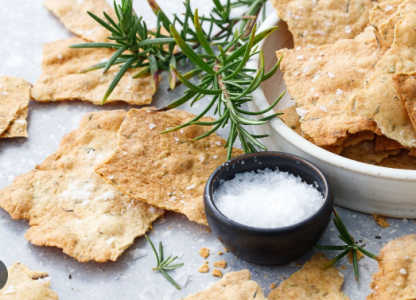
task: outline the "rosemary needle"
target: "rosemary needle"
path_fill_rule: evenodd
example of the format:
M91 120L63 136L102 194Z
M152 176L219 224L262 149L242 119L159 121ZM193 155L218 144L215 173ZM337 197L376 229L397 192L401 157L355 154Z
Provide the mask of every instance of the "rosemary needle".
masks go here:
M181 263L172 265L172 263L179 257L177 256L173 257L173 259L171 254L168 258L164 259L163 246L161 241L159 244L159 254L151 240L149 239L147 235L145 235L146 238L150 244L153 250L156 257L157 262L157 266L154 268L152 268L152 270L161 272L166 278L169 282L170 282L179 290L181 289L178 284L174 281L172 277L167 274L166 271L171 270L177 269L183 266L184 264L185 263Z
M326 269L333 265L345 256L351 253L352 255L354 274L357 282L359 278L358 267L358 262L357 255L358 251L367 256L378 261L378 257L364 249L364 245L358 245L348 231L345 225L336 210L333 210L334 216L333 221L337 229L340 234L339 237L346 245L334 246L315 246L316 249L326 250L330 250L343 251L338 255L327 263L323 268Z

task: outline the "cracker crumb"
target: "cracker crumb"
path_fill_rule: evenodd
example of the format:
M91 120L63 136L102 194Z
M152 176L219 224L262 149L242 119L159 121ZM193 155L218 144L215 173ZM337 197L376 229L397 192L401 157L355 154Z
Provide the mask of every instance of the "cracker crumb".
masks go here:
M223 276L222 272L220 270L216 269L214 269L212 273L213 276L222 278Z
M223 253L224 252L220 251L219 250L218 255L223 255Z
M209 256L210 252L210 250L206 248L205 249L204 247L200 249L199 253L202 257L207 258Z
M352 251L347 254L347 256L350 264L351 263L352 265L353 261L353 258ZM359 251L357 251L357 261L358 261L364 257L364 255Z
M346 268L346 266L342 265L341 268L343 270L347 269Z
M375 214L373 214L374 219L375 219L377 224L383 228L391 227L390 226L390 224L385 220L388 218Z
M198 272L201 273L205 273L209 272L209 266L206 264L205 264L199 268Z
M221 261L214 262L213 265L219 268L225 269L227 266L227 264L225 260L221 260Z
M223 247L224 251L228 253L230 251L225 247ZM415 220L415 222L416 222L416 221Z
M274 283L273 283L270 285L270 289L274 289L278 286Z

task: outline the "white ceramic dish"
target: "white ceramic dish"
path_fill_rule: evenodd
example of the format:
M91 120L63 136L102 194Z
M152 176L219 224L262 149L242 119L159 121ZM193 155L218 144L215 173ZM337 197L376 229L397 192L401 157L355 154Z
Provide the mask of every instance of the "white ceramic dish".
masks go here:
M361 212L401 218L416 218L416 171L386 168L362 163L345 158L326 151L302 138L294 132L279 119L274 117L267 125L251 127L255 134L269 134L270 136L262 140L269 150L276 150L295 154L307 159L317 165L327 175L334 190L335 201L338 205ZM270 70L277 60L275 51L282 48L292 48L293 42L291 33L287 29L286 23L282 21L274 13L264 21L259 31L278 25L279 29L274 32L260 45L265 57L266 71ZM280 93L287 90L282 78L282 74L279 70L272 78L265 82L253 93L254 101L248 105L251 111L258 111L267 108L277 97ZM277 110L286 108L295 104L287 93L276 107ZM258 68L259 58L258 54L249 61L249 67Z

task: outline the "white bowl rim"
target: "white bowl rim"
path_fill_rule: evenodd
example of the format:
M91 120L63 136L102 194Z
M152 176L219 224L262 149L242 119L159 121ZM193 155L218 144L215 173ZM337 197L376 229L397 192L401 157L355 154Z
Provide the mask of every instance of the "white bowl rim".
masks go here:
M365 175L379 177L379 178L403 181L416 181L416 171L412 170L396 169L372 165L352 160L335 154L325 150L311 143L297 134L291 129L279 118L272 118L269 122L270 127L278 133L283 138L309 155L328 164L347 170ZM259 86L253 93L253 103L259 110L263 110L270 106L265 96L261 87ZM277 25L280 20L275 11L265 19L258 30L260 32ZM253 56L248 63L248 68L258 69L260 55L258 54ZM258 45L261 50L263 47L264 41L261 41ZM263 115L267 116L273 114L273 112L269 112Z

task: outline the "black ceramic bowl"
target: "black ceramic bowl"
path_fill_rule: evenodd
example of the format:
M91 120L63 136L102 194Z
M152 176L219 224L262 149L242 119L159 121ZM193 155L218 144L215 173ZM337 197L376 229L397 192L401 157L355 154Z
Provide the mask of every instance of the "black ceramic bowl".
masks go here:
M333 197L329 183L323 173L314 165L302 158L289 154L270 151L243 155L231 160L217 168L207 181L204 194L204 201L206 216L211 230L227 249L243 260L256 264L265 265L274 265L285 264L298 258L314 247L322 233L329 223L333 206ZM213 197L214 190L218 188L220 180L229 180L234 178L235 174L251 171L262 170L266 168L277 169L299 176L309 184L318 183L318 191L324 196L324 204L315 214L303 221L290 226L279 228L256 228L238 223L228 218L219 211L214 202Z

